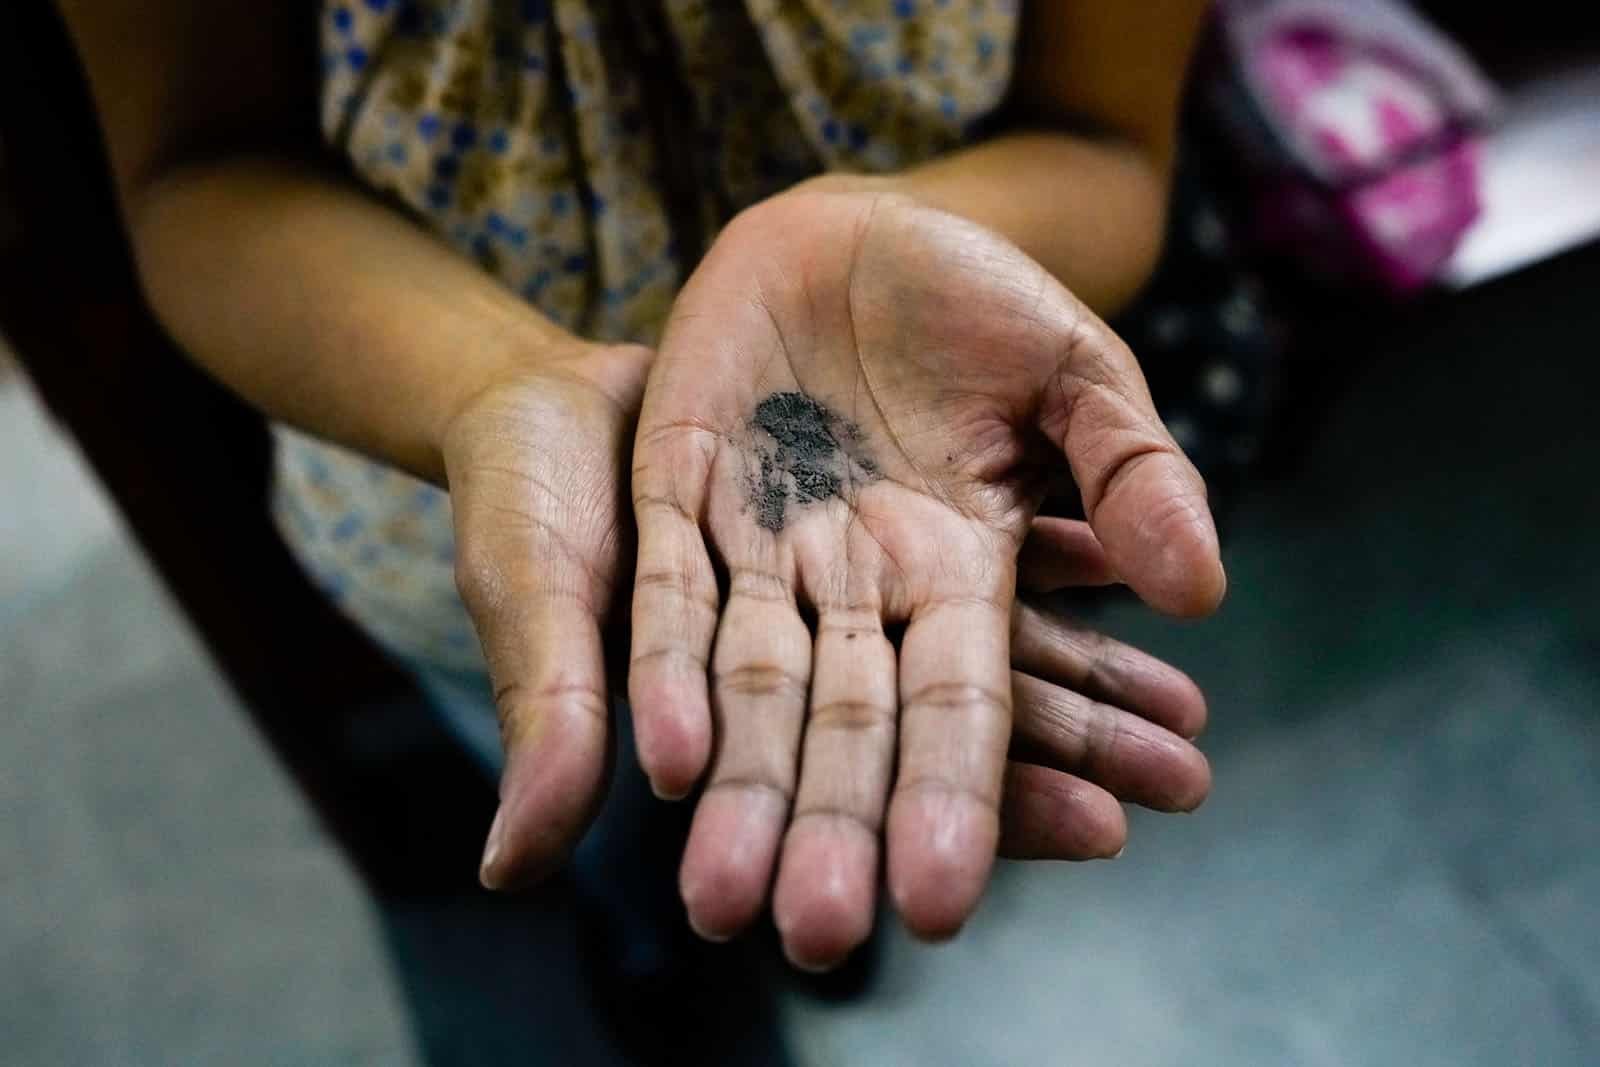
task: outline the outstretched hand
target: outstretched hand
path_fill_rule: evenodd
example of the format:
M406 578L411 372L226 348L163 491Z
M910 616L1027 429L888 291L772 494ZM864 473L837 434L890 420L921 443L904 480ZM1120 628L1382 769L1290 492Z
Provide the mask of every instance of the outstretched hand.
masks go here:
M633 539L622 478L652 352L638 347L583 346L506 379L477 397L454 423L445 448L457 531L460 582L490 662L507 755L501 807L486 852L483 880L496 889L531 884L560 863L603 798L609 738L607 665L601 642L631 564ZM1188 742L1203 726L1206 707L1197 689L1183 674L1125 646L1019 603L1013 642L1017 764L1012 767L1003 808L1003 853L1026 858L1087 859L1112 855L1124 845L1126 828L1118 799L1171 810L1195 807L1210 786L1205 760ZM1111 580L1099 544L1081 523L1039 519L1025 549L1022 586L1036 592ZM819 963L836 957L838 928L805 926L817 939L796 949L798 957Z
M692 922L709 937L729 936L757 915L775 878L775 919L797 961L827 963L866 933L876 889L880 836L886 837L889 892L912 931L931 938L952 935L975 907L1000 842L1007 755L1014 734L1010 644L1018 558L1045 483L1068 465L1109 569L1157 609L1187 616L1213 610L1225 586L1202 481L1159 422L1133 356L1099 320L1017 248L980 227L895 197L803 187L745 213L726 230L681 295L650 377L635 443L632 493L639 534L629 685L641 762L659 793L681 797L706 777L683 866L682 887Z
M624 592L634 541L623 473L653 351L642 347L577 343L509 375L477 395L453 420L443 447L455 527L457 584L475 625L489 668L505 753L500 804L486 844L481 876L486 887L504 888L536 882L561 862L594 816L603 797L612 741L604 637L621 582Z

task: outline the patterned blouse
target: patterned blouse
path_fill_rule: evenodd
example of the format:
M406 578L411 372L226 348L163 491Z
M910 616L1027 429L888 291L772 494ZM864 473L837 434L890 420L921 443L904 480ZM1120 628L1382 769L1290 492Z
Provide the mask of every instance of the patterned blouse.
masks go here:
M966 142L998 105L1009 84L1021 0L326 0L321 7L322 128L362 181L400 204L555 321L586 338L653 343L678 289L716 231L740 210L821 171L896 171ZM452 583L453 549L447 496L433 487L288 429L279 427L275 512L290 545L319 584L351 616L394 652L432 667L481 671L478 644Z

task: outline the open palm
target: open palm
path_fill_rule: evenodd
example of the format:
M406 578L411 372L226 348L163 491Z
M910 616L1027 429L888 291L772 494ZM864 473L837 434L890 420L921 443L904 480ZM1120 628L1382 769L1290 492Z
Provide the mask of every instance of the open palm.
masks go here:
M1185 615L1209 611L1224 586L1202 481L1158 422L1134 359L1111 332L1027 256L987 230L891 196L799 189L747 213L728 228L681 295L649 380L634 449L633 498L639 534L629 686L641 760L660 793L684 795L708 772L681 874L691 920L708 936L729 936L757 914L775 877L775 915L788 943L834 938L845 948L867 929L875 895L881 837L887 837L889 891L911 929L930 938L954 933L976 905L996 853L1012 719L1010 641L1017 558L1045 484L1067 460L1111 569L1156 608Z
M626 462L652 352L638 347L575 344L572 353L548 353L540 365L516 371L477 397L454 423L445 448L456 525L460 584L489 661L507 752L501 806L486 854L483 879L495 888L530 884L562 862L604 796L610 697L602 635L631 568L633 536L627 505ZM1173 668L1059 617L1018 603L1014 615L1013 665L1018 759L1006 780L1002 852L1028 858L1083 859L1112 855L1127 835L1118 799L1169 810L1190 808L1202 801L1210 782L1205 760L1189 741L1204 724L1205 704L1194 684ZM1023 587L1037 592L1109 580L1101 547L1082 524L1040 518L1024 551ZM823 929L822 940L798 951L808 961L834 960L842 951Z

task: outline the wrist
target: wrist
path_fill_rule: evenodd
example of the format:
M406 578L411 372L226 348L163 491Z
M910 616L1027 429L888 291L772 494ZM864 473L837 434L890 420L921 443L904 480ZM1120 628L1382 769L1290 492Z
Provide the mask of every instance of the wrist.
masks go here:
M798 183L778 196L783 196L810 192L815 193L849 194L860 193L897 193L903 191L903 183L898 174L868 174L849 172L831 172L818 175Z
M473 345L475 357L468 366L453 366L439 384L425 422L427 465L424 476L442 486L446 480L446 454L463 421L467 421L485 398L508 383L545 370L579 365L600 346L573 335L522 307L524 322L510 322Z
M732 246L752 246L782 249L792 253L797 236L813 235L819 211L836 222L844 201L854 205L858 216L868 217L875 203L890 200L923 202L908 195L907 186L899 176L840 172L823 174L804 180L742 210L724 227L707 255L696 269L697 273L723 249ZM824 209L819 201L828 201L832 206Z

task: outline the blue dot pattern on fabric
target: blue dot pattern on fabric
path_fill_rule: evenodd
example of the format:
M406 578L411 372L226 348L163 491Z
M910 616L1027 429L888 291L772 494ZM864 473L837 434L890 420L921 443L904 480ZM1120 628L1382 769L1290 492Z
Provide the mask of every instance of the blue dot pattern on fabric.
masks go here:
M708 243L732 213L824 170L885 173L954 149L1000 103L1009 82L1020 0L628 0L656 8L671 38L689 107L682 125L665 132L651 119L653 99L664 90L632 60L638 42L625 5L603 0L325 0L320 9L323 133L367 185L406 206L426 225L560 325L590 339L653 343L690 268L684 249ZM449 499L438 489L280 427L274 509L287 541L330 596L385 644L412 659L460 670L482 669L476 641L453 584ZM690 159L699 216L676 213L658 184L664 169L661 137Z

